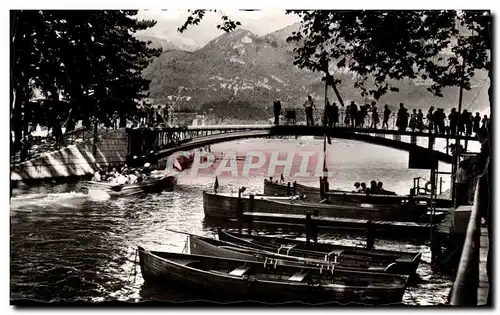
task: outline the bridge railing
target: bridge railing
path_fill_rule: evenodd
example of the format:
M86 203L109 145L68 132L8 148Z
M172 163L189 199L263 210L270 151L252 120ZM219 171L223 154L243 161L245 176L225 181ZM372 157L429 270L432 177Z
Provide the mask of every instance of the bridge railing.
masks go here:
M475 190L473 207L471 212L466 234L458 269L451 291L450 300L450 305L455 305L468 306L477 305L478 301L479 273L480 255L481 215L481 211L486 205L487 200L481 198L484 187L485 182L484 177L480 177L477 181Z

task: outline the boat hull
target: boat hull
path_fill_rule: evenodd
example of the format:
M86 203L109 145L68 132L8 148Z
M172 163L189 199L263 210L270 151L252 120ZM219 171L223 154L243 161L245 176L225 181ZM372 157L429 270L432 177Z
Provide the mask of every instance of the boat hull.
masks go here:
M394 264L387 271L391 273L409 275L413 280L416 276L416 271L420 263L422 254L414 252L403 252L365 248L323 243L307 243L303 241L283 238L255 235L242 235L220 230L218 234L219 240L251 248L256 248L278 253L285 253L288 255L296 255L302 257L308 256L307 252L316 253L315 256L333 253L337 253L337 262L347 265L358 266L362 265L375 267L380 266L386 266L389 264ZM283 246L290 246L291 244L295 247L287 251L279 249Z
M294 200L284 197L254 196L253 205L251 205L249 196L243 195L241 199L243 206L243 212L275 213L276 214L293 214L304 215L309 212L320 216L331 217L356 219L390 221L417 221L426 211L426 207L422 207L405 209L392 207L382 206L358 205L354 204L349 205L335 204L322 204L298 200ZM237 207L238 199L237 195L227 194L217 194L203 191L204 216L223 219L237 218Z
M160 178L148 180L147 182L136 184L126 184L118 190L114 189L117 185L106 182L97 182L91 181L87 182L87 190L95 190L104 191L112 197L118 197L129 196L144 193L158 193L168 189L172 189L177 183L177 178L173 176L165 176Z
M214 295L218 294L239 301L259 301L272 302L295 301L324 303L326 302L379 304L400 303L407 284L407 277L402 276L367 273L354 273L347 271L331 271L330 279L318 281L329 284L315 284L309 281L293 281L287 277L301 271L301 268L277 266L273 271L269 273L269 267L260 262L226 259L206 256L147 251L139 246L139 257L142 275L146 282L152 282L166 286L183 286L192 291L203 291ZM231 275L229 271L242 265L252 269L252 273L248 275ZM324 276L314 272L314 278L320 279Z

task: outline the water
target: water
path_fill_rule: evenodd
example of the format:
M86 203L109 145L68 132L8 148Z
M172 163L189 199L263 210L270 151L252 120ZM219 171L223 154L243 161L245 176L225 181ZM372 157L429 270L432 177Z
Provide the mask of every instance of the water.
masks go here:
M212 190L217 164L210 168L201 170L197 175L187 174L179 179L179 184L174 191L134 198L102 201L93 200L81 191L81 184L34 187L22 190L15 190L11 203L11 300L24 299L39 301L79 301L94 302L106 301L189 300L194 298L184 293L163 290L144 284L137 264L136 249L138 245L151 249L180 252L184 249L185 236L170 232L166 228L209 236L215 235L215 228L204 222L201 190ZM354 181L383 181L386 189L406 194L413 184L413 177L419 176L428 177L428 171L407 170L407 153L349 141L335 141L329 149L327 166L335 174L329 178L331 188L351 188ZM423 260L418 271L423 281L416 287L408 287L404 297L404 303L414 305L433 305L445 303L451 286L451 280L430 270L430 251L426 245L404 244L378 240L375 247L423 252ZM211 147L214 153L235 151L239 157L248 151L257 150L263 152L268 159L275 152L281 152L280 158L286 158L286 152L293 150L322 152L322 141L304 138L297 140L248 140L222 144ZM219 175L220 190L235 191L244 184L248 192L261 193L263 188L263 178L268 175L268 160L262 167L250 173L249 177L230 178L227 172ZM345 244L354 245L363 243L362 239L322 234L323 238ZM290 179L318 186L314 175ZM293 160L292 175L299 171L300 159L297 153ZM238 174L242 173L245 161L238 159ZM278 167L273 176L278 178L284 167Z

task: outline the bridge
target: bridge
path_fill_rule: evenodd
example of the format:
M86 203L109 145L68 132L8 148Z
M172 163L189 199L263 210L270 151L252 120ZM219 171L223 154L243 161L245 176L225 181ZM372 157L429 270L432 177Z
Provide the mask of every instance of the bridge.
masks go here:
M447 134L438 134L416 131L405 131L367 128L335 127L295 125L284 125L280 126L268 125L213 125L211 126L196 126L165 128L145 128L127 129L128 135L128 157L163 159L179 151L186 151L213 144L241 139L292 136L315 136L322 137L326 135L332 138L355 140L371 144L380 145L395 149L407 151L419 155L431 154L439 161L452 164L452 156L448 151L449 140L455 141L456 136ZM445 153L434 149L435 139L446 139L447 147ZM459 136L459 141L477 141L471 136ZM427 146L417 145L417 138L423 138L427 140ZM409 136L410 142L403 141L402 136Z

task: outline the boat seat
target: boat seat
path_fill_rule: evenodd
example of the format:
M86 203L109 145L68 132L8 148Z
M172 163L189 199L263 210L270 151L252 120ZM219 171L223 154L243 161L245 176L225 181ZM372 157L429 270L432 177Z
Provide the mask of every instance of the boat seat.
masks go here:
M331 256L335 257L334 258L333 262L337 262L337 258L339 257L342 252L343 251L335 250L333 251L332 251L325 255L325 261L329 261L331 260Z
M230 272L229 275L237 276L241 276L245 274L251 267L252 266L240 266Z
M290 250L291 250L297 245L295 244L287 244L285 245L281 245L279 248L277 253L280 254L281 254L282 249L284 252L285 250L285 254L288 255L289 255Z
M299 282L304 280L304 279L308 274L308 272L298 272L294 274L287 280L294 281L295 281Z

